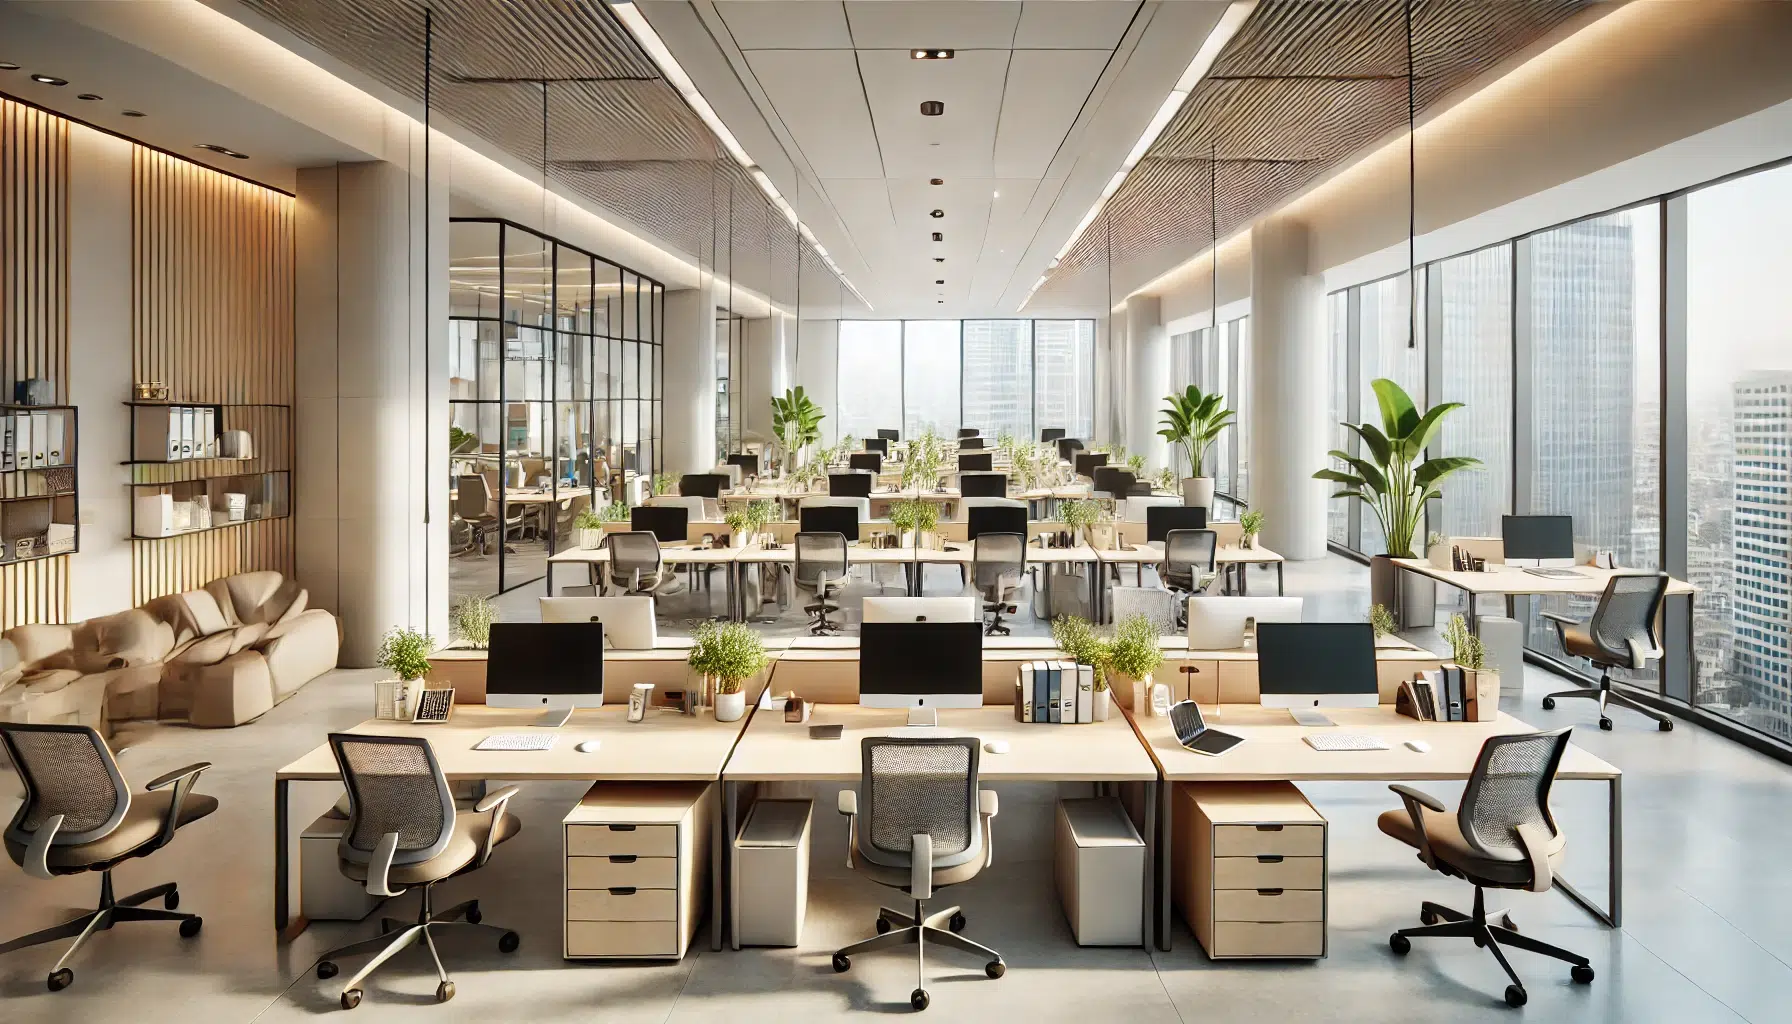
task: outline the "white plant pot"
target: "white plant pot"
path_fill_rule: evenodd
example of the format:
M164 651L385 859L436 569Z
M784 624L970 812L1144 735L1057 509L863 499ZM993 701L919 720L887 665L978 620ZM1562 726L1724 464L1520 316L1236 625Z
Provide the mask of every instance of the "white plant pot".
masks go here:
M577 530L577 544L580 549L587 550L597 549L602 546L604 535L604 529L600 528L582 528Z
M734 722L742 718L745 712L745 693L743 688L734 692L717 694L714 699L715 720L722 722Z
M1215 483L1214 478L1202 477L1193 477L1182 480L1181 487L1183 504L1187 507L1202 507L1211 509L1214 503Z
M1091 707L1091 717L1093 722L1105 722L1109 718L1111 699L1111 690L1102 689L1093 691Z

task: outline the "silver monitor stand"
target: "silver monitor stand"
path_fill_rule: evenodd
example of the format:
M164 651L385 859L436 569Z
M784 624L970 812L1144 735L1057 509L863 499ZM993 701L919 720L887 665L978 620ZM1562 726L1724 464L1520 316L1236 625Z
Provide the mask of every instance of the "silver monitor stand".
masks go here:
M569 706L562 708L551 708L544 711L541 717L534 723L535 727L557 729L564 726L571 719L574 709Z
M1334 727L1336 723L1324 714L1313 708L1289 708L1290 714L1296 724L1307 727Z

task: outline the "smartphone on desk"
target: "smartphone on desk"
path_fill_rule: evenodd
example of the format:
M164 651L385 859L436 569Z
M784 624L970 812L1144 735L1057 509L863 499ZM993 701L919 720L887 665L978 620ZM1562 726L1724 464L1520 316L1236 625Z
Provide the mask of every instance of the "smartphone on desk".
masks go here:
M1197 704L1191 700L1184 700L1171 707L1169 717L1179 743L1186 749L1210 756L1215 756L1225 753L1242 742L1242 737L1217 731L1208 727Z

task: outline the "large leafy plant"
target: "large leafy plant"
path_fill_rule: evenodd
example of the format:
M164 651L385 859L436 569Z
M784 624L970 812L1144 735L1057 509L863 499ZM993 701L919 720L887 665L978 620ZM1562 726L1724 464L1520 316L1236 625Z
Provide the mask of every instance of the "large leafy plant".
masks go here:
M1482 465L1477 458L1462 456L1424 458L1424 453L1448 413L1461 407L1463 403L1442 403L1421 414L1408 394L1394 381L1381 377L1371 382L1380 410L1383 425L1342 423L1361 440L1364 458L1335 449L1328 454L1348 468L1326 468L1314 473L1314 478L1344 485L1332 497L1356 498L1374 511L1385 537L1387 553L1394 557L1413 557L1413 543L1422 524L1425 502L1442 496L1437 484L1456 471Z
M1182 393L1165 396L1166 407L1161 410L1163 427L1157 434L1180 449L1190 468L1190 476L1196 478L1204 477L1203 466L1206 454L1223 430L1232 424L1234 413L1224 407L1224 396L1218 393L1205 393L1191 384Z
M801 451L821 438L821 423L825 416L820 406L807 396L803 387L799 386L785 391L783 396L772 396L772 427L785 451L788 468L793 468Z

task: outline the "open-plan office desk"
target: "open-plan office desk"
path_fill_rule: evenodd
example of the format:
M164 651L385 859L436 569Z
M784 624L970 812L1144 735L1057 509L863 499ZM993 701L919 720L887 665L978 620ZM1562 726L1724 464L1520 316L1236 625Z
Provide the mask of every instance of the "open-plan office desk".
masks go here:
M1248 548L1238 545L1225 545L1217 548L1215 554L1215 570L1230 578L1235 568L1239 594L1248 594L1248 567L1255 565L1273 566L1277 574L1277 595L1285 594L1284 557L1265 547ZM1163 546L1161 542L1123 543L1117 547L1097 550L1097 555L1104 564L1139 566L1160 564L1163 560Z
M1220 757L1189 752L1178 743L1168 717L1128 715L1167 783L1161 790L1160 828L1168 828L1170 787L1179 782L1274 781L1348 781L1359 782L1462 781L1470 777L1484 741L1494 736L1535 732L1534 728L1501 712L1495 722L1422 722L1398 714L1391 703L1363 709L1324 709L1339 731L1372 735L1386 742L1390 749L1366 751L1319 751L1302 742L1305 735L1330 729L1294 725L1288 711L1247 704L1223 704L1201 708L1213 727L1245 739ZM1608 785L1608 910L1602 909L1558 875L1554 885L1602 923L1615 928L1622 920L1621 771L1583 749L1570 744L1559 766L1558 779L1605 781ZM1169 949L1172 884L1166 874L1159 889L1159 949ZM1404 747L1406 740L1429 742L1431 749L1423 754Z
M641 723L626 722L626 704L614 704L598 710L578 710L558 732L554 748L543 751L478 751L472 747L489 733L526 730L542 716L540 710L509 710L467 705L457 706L449 723L431 724L370 720L346 730L353 733L426 737L445 776L454 781L629 781L692 782L717 781L743 727L743 722L721 723L709 714L695 716L655 711ZM341 776L327 741L281 769L275 774L275 928L282 931L290 925L290 849L294 838L289 817L289 792L292 782L341 782ZM718 887L724 833L712 829L712 885ZM600 749L589 754L577 751L579 742L594 739L601 741Z
M1609 569L1579 564L1569 568L1578 575L1570 577L1552 577L1540 576L1515 566L1492 564L1486 572L1461 572L1434 567L1424 558L1398 558L1392 560L1397 568L1423 576L1460 590L1468 598L1471 620L1476 619L1475 598L1482 596L1504 597L1508 616L1514 613L1513 600L1521 596L1595 596L1602 593L1612 577L1653 571L1623 568ZM1670 579L1667 596L1688 596L1697 592L1693 586L1679 579Z
M980 782L1141 783L1145 786L1146 889L1144 896L1145 919L1142 932L1149 942L1154 860L1162 855L1157 845L1158 769L1117 709L1108 721L1083 725L1048 725L1017 722L1012 705L987 705L978 709L940 709L938 726L947 734L1008 741L1011 750L1004 754L979 754ZM817 704L809 724L785 723L781 711L757 709L724 769L722 798L725 834L734 834L738 786L757 782L859 782L862 769L861 739L884 735L906 724L905 709L868 709L857 705ZM810 724L843 724L843 736L837 740L810 739ZM719 889L714 906L723 905ZM736 949L739 939L730 929Z
M724 571L728 616L736 621L744 617L744 612L738 608L740 601L734 566L743 549L721 545L705 547L690 543L660 545L661 562L671 565L721 566ZM591 566L608 564L609 548L601 546L597 548L573 548L550 555L546 564L545 592L549 596L555 596L554 572L557 566L576 564ZM717 534L728 532L725 523L715 523Z

